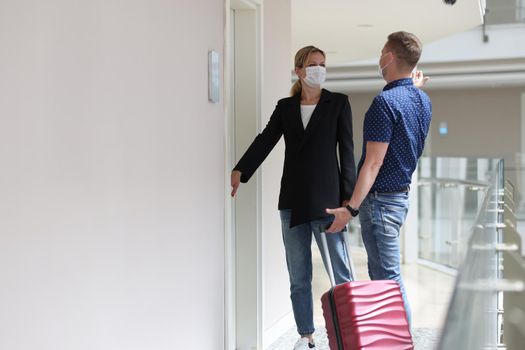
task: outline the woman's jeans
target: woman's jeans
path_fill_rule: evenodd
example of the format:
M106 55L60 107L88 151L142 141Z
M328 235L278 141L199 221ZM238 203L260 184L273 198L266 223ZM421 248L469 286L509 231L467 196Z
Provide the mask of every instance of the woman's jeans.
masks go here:
M396 281L400 287L409 323L411 322L411 312L401 275L400 266L400 248L399 237L400 229L406 217L408 210L408 193L400 192L396 193L370 193L361 204L359 217L361 225L361 231L363 240L368 256L368 269L369 275L372 280L383 280L387 279Z
M290 224L291 210L280 210L283 239L285 248L287 265L289 274L292 305L298 333L302 336L314 333L312 287L312 257L311 253L312 231L320 249L324 264L326 269L326 259L324 252L321 248L320 233L333 221L333 217L328 217L312 221L290 228ZM351 280L350 272L348 266L348 261L346 247L344 243L342 233L334 233L332 234L326 234L327 242L334 273L336 284L344 283Z

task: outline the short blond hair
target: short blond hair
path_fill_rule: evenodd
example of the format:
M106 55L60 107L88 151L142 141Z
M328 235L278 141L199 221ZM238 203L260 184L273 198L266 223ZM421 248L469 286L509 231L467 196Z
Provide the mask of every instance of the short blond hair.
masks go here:
M403 31L400 31L389 34L386 46L389 50L393 51L399 60L402 65L411 70L416 66L421 56L422 50L422 43L414 34Z

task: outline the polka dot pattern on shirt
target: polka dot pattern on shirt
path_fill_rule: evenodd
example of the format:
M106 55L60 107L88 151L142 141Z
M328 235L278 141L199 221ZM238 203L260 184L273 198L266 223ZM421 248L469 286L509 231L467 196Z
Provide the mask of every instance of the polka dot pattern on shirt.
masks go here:
M366 156L366 142L370 141L390 143L381 168L371 191L384 192L392 192L405 189L410 185L412 174L423 151L431 120L431 101L426 93L414 86L411 79L400 79L386 85L382 92L375 97L365 116L363 131L363 149L359 169L360 170Z

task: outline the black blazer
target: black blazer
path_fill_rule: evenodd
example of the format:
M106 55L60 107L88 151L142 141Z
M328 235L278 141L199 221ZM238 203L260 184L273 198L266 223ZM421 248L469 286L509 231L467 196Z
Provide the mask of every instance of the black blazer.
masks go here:
M254 140L233 170L242 171L241 182L247 182L283 135L285 140L285 156L278 209L292 209L290 226L295 226L319 218L328 216L324 209L339 207L344 199L350 199L356 182L356 174L354 156L351 108L347 96L323 89L318 103L306 128L303 127L300 109L300 94L279 100L277 105L266 127ZM337 153L337 146L339 146L340 168Z

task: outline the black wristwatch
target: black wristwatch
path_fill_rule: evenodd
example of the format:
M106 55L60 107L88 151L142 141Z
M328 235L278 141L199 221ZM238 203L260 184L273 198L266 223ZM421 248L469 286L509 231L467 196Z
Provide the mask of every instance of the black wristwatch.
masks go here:
M350 213L352 217L356 217L359 213L359 210L357 209L352 208L351 206L347 205L346 208Z

